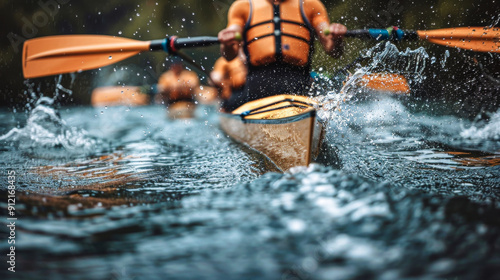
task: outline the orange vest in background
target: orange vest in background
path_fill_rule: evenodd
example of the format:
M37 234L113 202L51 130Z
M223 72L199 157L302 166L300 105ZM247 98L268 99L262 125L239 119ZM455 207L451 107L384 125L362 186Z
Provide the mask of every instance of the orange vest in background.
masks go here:
M158 89L160 94L171 102L178 100L189 99L193 98L194 91L199 85L199 81L198 76L194 73L183 69L180 75L176 75L173 71L168 71L160 76L158 83Z
M243 87L246 82L247 68L242 59L238 57L228 62L224 57L220 57L215 63L213 71L218 73L226 79L230 80L230 85L232 89L237 89Z
M247 71L247 67L241 59L237 57L237 58L232 60L228 62L227 67L228 76L231 81L232 87L233 89L237 89L243 87L246 82Z
M260 66L275 62L283 62L298 66L306 66L310 61L314 37L314 29L305 14L303 6L303 0L289 0L282 2L278 5L274 5L266 0L249 0L250 8L249 17L243 32L243 37L245 42L244 49L250 64L254 66Z
M244 86L246 82L247 72L247 68L244 61L245 58L236 57L236 58L228 62L224 57L220 57L216 62L214 66L213 72L216 72L223 77L221 88L222 86L222 92L221 97L224 99L229 99L231 95L233 90L240 89Z

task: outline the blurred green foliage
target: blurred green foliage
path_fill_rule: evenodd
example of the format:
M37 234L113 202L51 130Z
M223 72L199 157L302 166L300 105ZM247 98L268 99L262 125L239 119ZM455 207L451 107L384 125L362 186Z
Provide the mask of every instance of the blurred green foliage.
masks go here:
M6 106L18 105L23 106L26 102L26 91L28 87L23 79L21 65L22 40L42 36L68 34L103 34L127 37L140 40L158 39L170 35L184 36L217 35L218 31L225 27L227 11L233 0L169 0L165 1L153 0L110 0L106 1L46 0L2 0L0 4L1 18L0 65L3 84L0 88L0 104ZM463 26L478 26L497 25L500 18L500 6L497 0L428 0L414 1L392 0L387 1L375 0L323 0L332 21L344 24L350 29L369 27L381 28L394 25L407 29L419 30ZM108 77L117 69L125 69L133 74L133 78L122 82L141 84L154 83L156 78L167 68L169 63L164 53L147 53L99 70L85 72L77 75L72 87L73 95L60 100L69 104L87 104L92 87L115 80ZM358 56L360 51L374 45L374 43L353 39L348 41L345 55L338 60L327 57L318 45L313 65L317 69L321 67L332 73ZM190 50L189 53L205 67L210 69L219 54L217 46L203 49ZM424 46L431 56L441 58L446 48L423 42L402 43L400 48ZM54 91L55 77L30 80L31 85L50 96ZM457 63L470 63L469 57L477 55L450 49L451 57L457 57ZM456 73L451 68L444 79L453 80L464 73ZM497 70L490 70L491 75L499 77ZM69 84L71 79L65 75L63 82ZM460 95L453 100L460 100Z

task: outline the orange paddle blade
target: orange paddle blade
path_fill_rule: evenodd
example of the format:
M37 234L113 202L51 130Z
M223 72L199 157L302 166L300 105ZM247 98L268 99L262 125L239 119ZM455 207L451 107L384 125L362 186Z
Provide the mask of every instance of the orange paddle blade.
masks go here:
M145 93L141 92L141 88L136 86L109 86L107 87L102 87L96 88L92 91L91 98L91 104L93 107L116 106L142 106L150 104L150 96Z
M52 36L32 39L25 41L23 51L23 73L25 78L33 78L50 75L74 72L98 68L104 66L120 61L144 51L148 51L150 47L150 41L140 41L129 39L110 36L98 35L66 35L64 36Z
M396 94L408 95L410 92L410 88L408 83L405 77L401 75L397 74L389 73L375 73L364 75L361 79L360 85L371 90L375 90L380 91Z
M487 52L493 52L500 53L500 28L496 27L460 27L456 28L450 28L426 31L417 31L418 36L422 39L427 40L430 42L450 47L455 47L474 51Z

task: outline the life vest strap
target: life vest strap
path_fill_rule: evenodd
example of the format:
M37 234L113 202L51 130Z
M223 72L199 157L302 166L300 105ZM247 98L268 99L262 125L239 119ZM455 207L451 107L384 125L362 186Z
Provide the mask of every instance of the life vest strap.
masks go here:
M281 36L284 36L289 37L303 41L307 43L311 43L310 42L308 39L295 35L287 33L281 33ZM271 33L272 34L268 34L253 38L253 39L247 42L247 44L250 44L255 41L266 37L273 36L275 35Z
M302 23L294 21L289 20L279 19L279 22L291 24L297 25L298 26L307 28L310 32L309 28L310 30L309 26L304 23ZM248 30L250 30L252 28L262 25L271 23L273 24L276 22L273 20L266 20L268 21L263 21L249 26L247 29Z
M304 23L302 23L294 21L281 19L280 21L284 23L287 23L297 25L301 27L304 27L309 29L309 26Z
M268 21L263 21L255 24L248 27L247 30L248 30L255 27L265 24L274 23L274 21L272 20L266 20Z
M281 22L279 19L281 19L280 10L280 6L279 4L277 5L273 5L274 15L274 19L278 19L274 24L275 29L274 27L275 44L275 48L276 54L275 52L276 61L282 61L283 59L282 41Z

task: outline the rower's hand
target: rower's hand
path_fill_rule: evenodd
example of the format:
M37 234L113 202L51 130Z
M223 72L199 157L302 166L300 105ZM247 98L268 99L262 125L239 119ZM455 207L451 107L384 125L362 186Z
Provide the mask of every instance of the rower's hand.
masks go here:
M329 33L328 35L332 37L333 40L341 39L343 38L347 31L347 27L344 25L337 23L331 23L328 29Z
M237 56L240 47L242 27L236 25L232 25L227 28L220 31L218 35L219 42L221 43L221 55L225 57L229 61L233 59Z
M228 47L230 47L236 44L239 44L241 40L241 34L239 30L235 30L234 28L228 28L221 30L218 35L219 42L224 45Z
M339 58L343 54L344 46L343 38L347 31L346 26L338 23L334 23L325 26L321 30L322 35L320 35L320 39L325 50L329 55L335 58Z

